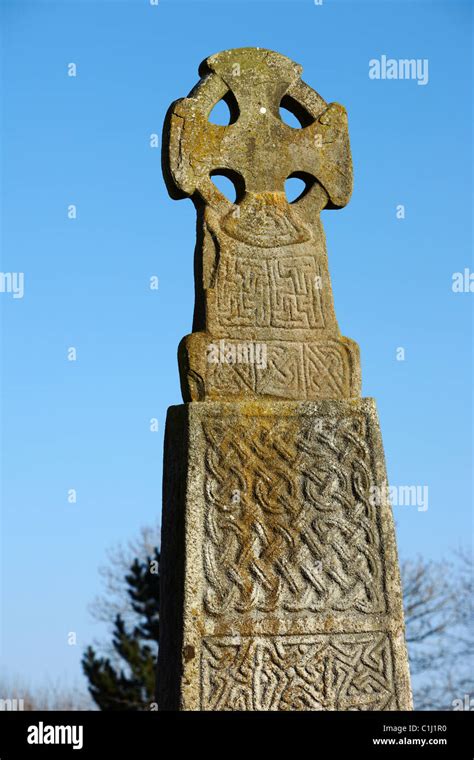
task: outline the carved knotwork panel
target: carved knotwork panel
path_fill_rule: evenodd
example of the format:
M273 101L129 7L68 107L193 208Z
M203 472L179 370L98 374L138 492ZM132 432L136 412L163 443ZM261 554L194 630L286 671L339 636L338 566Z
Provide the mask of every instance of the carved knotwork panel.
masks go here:
M216 283L218 324L224 328L235 327L271 327L286 331L296 329L323 328L325 324L322 308L320 288L317 287L319 272L314 257L264 259L257 261L250 259L228 258L222 263Z
M376 613L385 611L383 554L381 549L379 511L371 502L371 487L376 482L364 415L326 419L271 417L224 418L210 417L203 425L205 440L205 499L203 556L205 585L203 599L207 614L217 617L234 613L241 615L253 613L303 615L310 612L347 611Z
M201 709L225 711L366 710L398 710L396 687L394 682L392 649L389 634L373 631L365 633L263 637L208 637L203 643L201 666Z

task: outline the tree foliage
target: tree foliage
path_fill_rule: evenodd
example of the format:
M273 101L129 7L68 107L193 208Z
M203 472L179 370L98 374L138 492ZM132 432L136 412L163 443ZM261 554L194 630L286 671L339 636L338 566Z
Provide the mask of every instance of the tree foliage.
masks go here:
M91 645L86 649L82 661L83 670L88 680L90 694L101 710L142 710L149 709L154 700L157 647L159 636L159 550L155 548L152 556L148 556L143 559L135 558L124 578L124 585L127 591L130 609L135 621L133 625L127 625L120 612L116 612L113 623L112 640L112 656L99 656Z

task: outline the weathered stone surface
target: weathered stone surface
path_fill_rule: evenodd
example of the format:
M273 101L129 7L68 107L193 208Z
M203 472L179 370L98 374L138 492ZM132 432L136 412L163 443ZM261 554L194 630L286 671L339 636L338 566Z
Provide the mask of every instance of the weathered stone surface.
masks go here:
M196 297L193 333L182 340L178 353L183 397L187 404L169 408L165 442L158 702L161 710L411 710L411 696L396 545L375 401L360 398L360 363L357 343L340 335L335 316L320 210L344 206L350 198L352 174L346 115L341 105L329 104L300 80L301 67L274 52L257 49L229 50L207 59L201 70L202 79L189 97L172 105L165 126L164 171L172 197L191 196L198 210L198 238L195 257ZM234 179L239 194L235 204L230 203L210 181L217 170ZM286 200L283 181L291 175L307 178L307 192L291 205ZM210 109L224 96L231 105L231 124L223 127L208 123ZM288 105L300 119L302 129L291 128L280 120L279 105Z
M166 630L170 609L182 606L174 623L177 638L160 651L159 702L161 709L210 710L401 710L411 707L399 577L391 507L386 501L374 503L373 494L376 487L385 494L386 473L375 404L371 398L347 401L293 402L207 402L170 408L166 436L167 457L175 459L177 442L186 440L184 471L168 471L165 475L163 541L168 557L165 578L168 600L162 623ZM182 652L173 677L167 681L168 657L178 649ZM174 563L182 557L186 546L184 568L175 575Z

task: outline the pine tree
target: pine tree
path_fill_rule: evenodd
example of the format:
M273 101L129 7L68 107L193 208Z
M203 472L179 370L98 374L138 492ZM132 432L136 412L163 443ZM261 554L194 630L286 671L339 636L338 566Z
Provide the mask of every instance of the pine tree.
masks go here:
M159 551L155 548L153 557L148 557L144 560L135 559L125 579L132 609L136 616L136 623L129 631L119 613L115 616L112 643L115 655L113 664L109 658L99 656L90 645L86 650L82 659L82 666L89 683L89 690L92 697L101 710L147 710L154 701L157 650L159 635Z

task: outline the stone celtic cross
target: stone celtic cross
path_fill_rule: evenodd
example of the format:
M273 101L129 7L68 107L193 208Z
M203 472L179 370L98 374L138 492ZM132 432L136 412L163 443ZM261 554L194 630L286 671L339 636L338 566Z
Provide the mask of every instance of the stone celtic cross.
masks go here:
M348 202L353 184L346 112L340 104L328 104L301 79L301 67L275 52L245 47L210 56L201 67L201 80L188 97L172 104L165 123L163 165L168 189L173 198L191 197L199 213L195 259L196 288L193 332L182 340L178 351L184 405L169 408L165 438L158 701L161 710L400 710L412 708L398 563L382 443L374 399L360 399L360 364L357 343L340 335L334 310L324 235L319 216L323 209L340 208ZM222 127L208 120L214 106L223 98L229 106L230 123ZM233 203L214 185L213 176L221 174L233 182L237 196ZM294 176L305 181L300 198L287 202L285 181ZM289 108L298 119L300 129L282 122L279 107Z

